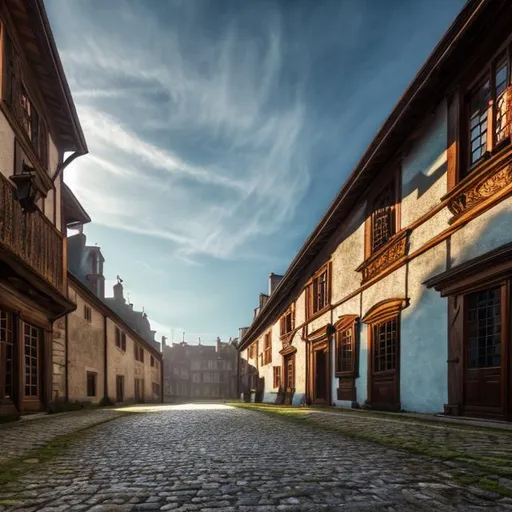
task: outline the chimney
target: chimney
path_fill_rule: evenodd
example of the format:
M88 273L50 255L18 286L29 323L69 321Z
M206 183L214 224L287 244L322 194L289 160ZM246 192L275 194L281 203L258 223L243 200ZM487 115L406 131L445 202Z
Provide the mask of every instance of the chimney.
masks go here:
M283 277L284 276L272 273L269 276L269 295L273 295L272 294L276 288L283 278Z
M130 310L134 311L133 310L133 303L129 303L128 306L129 304Z
M241 342L246 333L248 329L248 327L242 327L244 328L239 328L239 339Z
M162 336L161 338L162 352L163 353L166 346L166 342L167 338L166 336Z
M114 298L116 301L125 302L124 296L123 285L119 282L115 284L113 288Z
M260 310L264 307L267 302L269 298L269 295L261 293L259 295L259 308Z

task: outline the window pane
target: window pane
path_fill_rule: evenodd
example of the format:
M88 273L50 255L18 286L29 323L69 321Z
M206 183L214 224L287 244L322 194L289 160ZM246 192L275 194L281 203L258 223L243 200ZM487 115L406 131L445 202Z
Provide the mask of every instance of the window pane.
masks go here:
M374 202L372 218L372 252L377 250L387 242L395 232L394 219L394 206L395 202L394 183L390 183L376 199Z
M501 288L494 288L492 289L479 292L468 295L468 308L466 324L467 340L467 354L468 368L477 368L497 366L501 365Z
M377 372L394 370L396 366L396 356L397 338L398 334L397 329L397 320L396 318L373 326L373 356L374 366L373 371Z
M469 124L470 138L471 143L470 164L473 164L483 156L486 150L487 140L487 111L489 107L490 93L490 81L486 80L483 84L473 91L470 98Z

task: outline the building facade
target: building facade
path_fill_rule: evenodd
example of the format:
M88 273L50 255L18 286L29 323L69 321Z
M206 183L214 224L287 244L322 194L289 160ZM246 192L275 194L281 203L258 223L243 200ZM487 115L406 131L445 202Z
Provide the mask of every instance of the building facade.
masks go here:
M240 389L247 394L252 390L262 401L321 404L451 414L512 420L512 332L510 328L512 277L512 151L512 103L511 82L512 4L503 0L469 0L399 101L322 218L240 340Z
M165 399L169 401L180 401L190 399L228 399L237 397L237 367L238 353L236 347L236 340L231 340L227 343L222 341L218 338L215 346L201 345L191 345L185 342L164 346L164 389Z
M65 221L68 226L80 226L79 233L68 238L68 297L76 305L76 309L62 320L62 338L54 341L54 398L72 402L108 403L139 403L162 402L162 383L163 375L162 354L154 344L140 334L119 314L110 307L104 296L103 256L99 246L88 246L81 228L88 218L71 191L67 190L65 201ZM122 297L123 287L119 281L114 288Z
M53 324L75 308L67 295L66 239L62 211L63 169L76 158L87 153L87 148L50 28L42 0L6 0L0 4L1 85L0 92L0 359L0 415L14 415L44 410L52 399L52 339L61 335L53 329Z

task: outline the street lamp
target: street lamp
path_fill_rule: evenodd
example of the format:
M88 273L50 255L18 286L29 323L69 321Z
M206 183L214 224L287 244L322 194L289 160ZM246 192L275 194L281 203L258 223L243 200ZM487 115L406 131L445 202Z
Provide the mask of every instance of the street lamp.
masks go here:
M23 162L22 172L11 176L11 180L16 184L16 199L20 204L24 213L32 213L37 210L36 203L40 194L40 190L36 183L37 177L35 169Z

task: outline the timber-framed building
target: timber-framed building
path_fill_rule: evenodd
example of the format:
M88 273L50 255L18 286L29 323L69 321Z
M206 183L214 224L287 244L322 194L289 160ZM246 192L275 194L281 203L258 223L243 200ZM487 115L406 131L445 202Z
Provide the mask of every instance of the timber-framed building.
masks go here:
M309 403L450 414L512 420L512 167L512 28L512 4L507 0L469 0L407 89L279 283L264 300L240 342L240 391L267 402Z
M0 3L0 64L1 68L0 109L0 415L16 415L44 410L52 399L52 344L54 322L76 308L68 297L65 226L62 213L63 169L76 157L87 153L87 147L51 31L42 0L5 0Z

